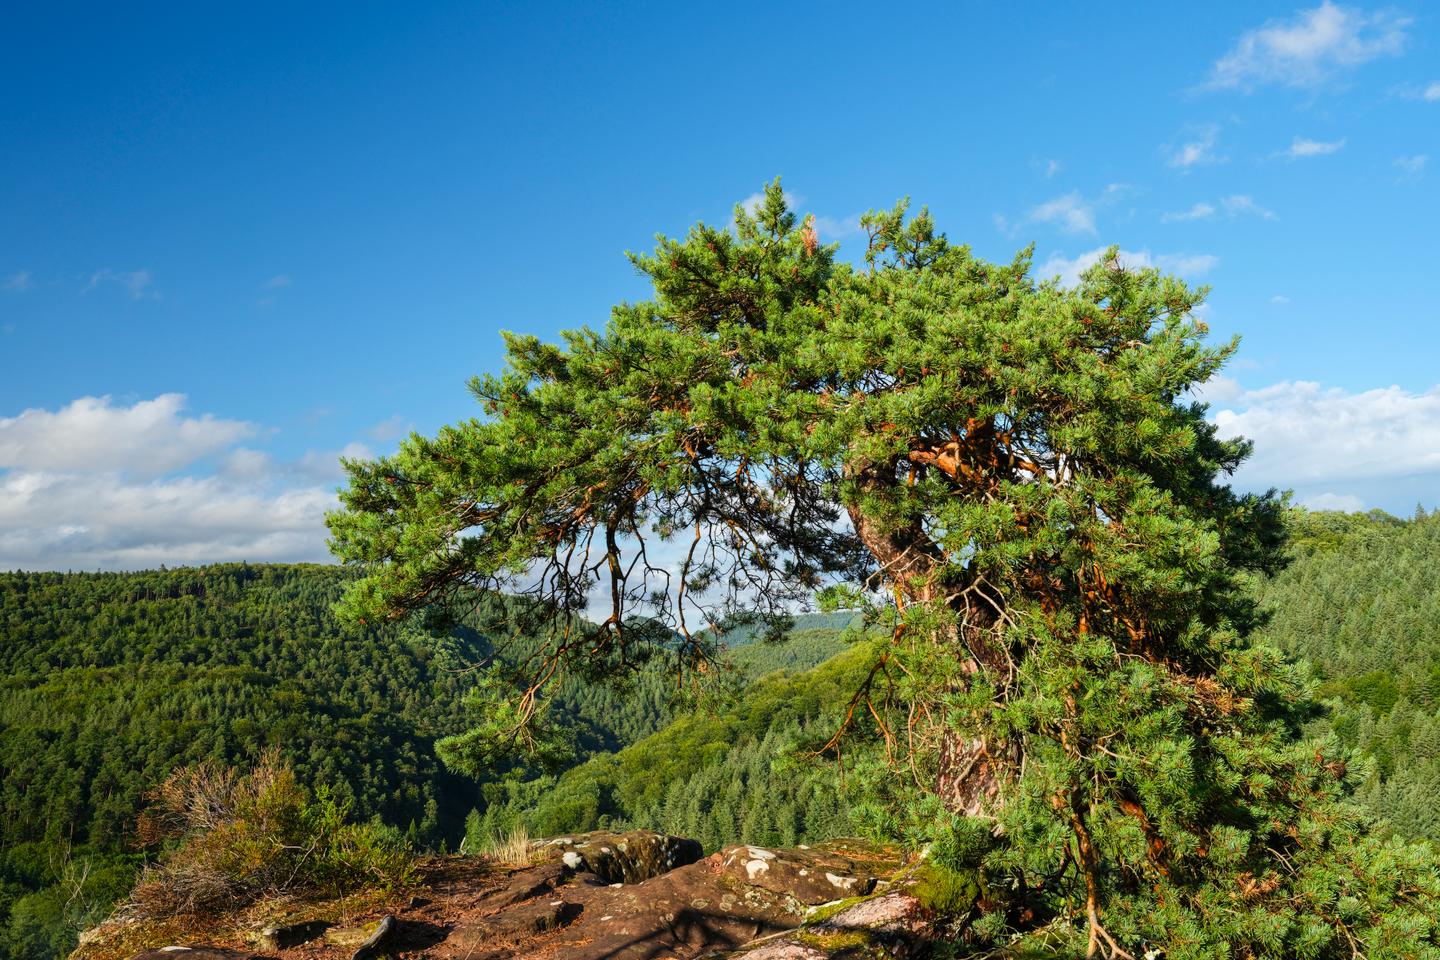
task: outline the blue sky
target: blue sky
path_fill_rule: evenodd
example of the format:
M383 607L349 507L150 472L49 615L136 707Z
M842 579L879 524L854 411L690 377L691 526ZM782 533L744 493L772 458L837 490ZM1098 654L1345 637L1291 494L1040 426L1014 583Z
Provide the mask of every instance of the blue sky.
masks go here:
M1207 393L1223 430L1253 435L1259 450L1241 485L1291 487L1308 504L1400 511L1440 501L1440 17L1424 6L1160 5L777 5L546 4L52 5L10 9L0 45L0 421L0 568L134 567L228 559L324 559L320 514L333 499L338 451L382 453L402 434L475 414L463 382L501 363L499 333L603 324L610 304L647 293L622 256L702 219L717 223L776 174L829 238L853 253L855 216L905 195L930 206L948 235L998 259L1033 241L1041 270L1068 276L1106 244L1215 288L1205 315L1217 335L1244 334L1241 357Z

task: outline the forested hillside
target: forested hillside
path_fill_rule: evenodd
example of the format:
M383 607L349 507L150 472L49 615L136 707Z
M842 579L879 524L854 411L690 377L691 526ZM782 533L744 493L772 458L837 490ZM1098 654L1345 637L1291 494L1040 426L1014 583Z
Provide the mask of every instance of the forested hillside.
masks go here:
M1259 584L1260 595L1273 620L1261 632L1261 638L1306 661L1332 711L1314 724L1313 732L1331 731L1373 759L1375 770L1361 794L1368 805L1402 835L1440 841L1440 516L1419 510L1411 521L1384 514L1298 513L1292 519L1292 564L1281 574Z
M329 613L345 574L323 566L230 566L130 574L11 574L0 577L0 646L8 670L0 685L0 814L0 846L4 852L0 914L11 915L6 939L12 954L37 956L44 943L61 949L69 932L57 915L102 909L128 888L135 859L129 843L145 793L177 766L207 760L241 764L267 746L278 746L306 783L331 786L362 818L376 815L425 837L439 837L450 808L462 808L469 785L443 773L431 742L458 727L465 666L483 654L478 642L404 629L344 630ZM90 870L82 891L64 887L66 850L79 871Z
M449 774L435 758L434 739L462 729L469 668L492 655L482 621L505 613L491 608L466 628L443 632L411 624L378 628L344 628L329 609L350 575L335 566L230 565L132 574L0 574L0 648L8 671L0 682L0 920L0 954L42 958L66 950L76 925L93 918L129 887L139 855L127 844L145 792L178 765L209 759L242 764L266 746L278 746L306 784L331 786L363 818L376 816L429 845L458 842L467 812L471 848L521 827L539 835L631 824L697 837L708 849L730 842L785 844L865 830L867 810L855 777L805 759L829 737L867 665L865 646L840 639L850 615L802 617L785 645L750 643L742 632L729 637L738 692L674 714L667 677L655 668L620 688L569 681L555 693L551 712L576 742L575 766L563 773L483 784ZM1315 719L1311 733L1334 733L1372 759L1364 798L1399 834L1440 838L1440 518L1296 512L1292 518L1294 560L1285 571L1256 585L1271 619L1260 636L1308 663L1333 711ZM848 763L867 762L864 743L854 745Z
M535 835L548 836L607 827L644 827L698 839L708 851L735 842L781 845L853 834L860 831L863 799L840 767L808 761L837 730L845 705L862 682L874 658L873 645L863 642L803 674L777 671L746 688L723 712L696 711L680 718L665 729L615 754L601 754L557 777L545 777L522 783L498 783L485 788L489 805L470 822L470 838L478 844L521 828ZM834 631L810 631L798 640L811 648L835 650L839 641ZM850 743L851 751L865 757L864 743Z
M264 747L276 746L307 787L329 787L361 819L375 817L407 831L421 846L458 843L466 813L483 802L476 782L447 773L435 757L434 740L464 728L464 694L473 681L469 670L494 653L483 625L504 615L503 604L483 606L467 627L443 632L412 623L378 628L345 627L330 610L350 574L336 566L224 565L129 574L0 573L0 653L7 670L0 684L0 955L42 957L66 950L73 932L129 889L139 857L130 843L145 793L177 766L208 760L244 766ZM618 750L669 723L668 680L656 666L619 687L568 680L552 696L551 713L575 743L576 763L597 752ZM741 677L818 663L837 649L835 617L802 620L793 645L742 644L734 656Z

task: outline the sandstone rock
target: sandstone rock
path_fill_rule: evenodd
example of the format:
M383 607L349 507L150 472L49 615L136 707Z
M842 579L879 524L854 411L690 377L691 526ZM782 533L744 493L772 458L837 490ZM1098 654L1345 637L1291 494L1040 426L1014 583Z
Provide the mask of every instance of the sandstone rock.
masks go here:
M482 903L487 909L501 909L552 892L565 878L566 870L560 863L556 862L516 871L511 882L503 889L487 896Z
M176 945L145 951L134 956L130 960L259 960L257 955L248 951L205 945L180 946Z
M844 908L828 918L763 942L744 947L733 956L738 960L825 960L843 957L852 960L904 958L924 955L933 941L935 933L929 913L917 898L907 893L894 892L863 900Z
M869 862L821 846L778 851L747 845L726 848L718 855L719 869L747 883L780 894L787 894L803 905L816 905L851 897L869 895L875 888L877 879L871 871Z
M637 883L698 861L704 852L695 840L670 836L650 831L632 831L624 833L598 831L576 836L537 841L532 844L532 855L541 860L558 861L572 871L593 873L606 883Z
M769 943L745 951L742 955L746 960L827 960L832 954L822 949L791 941L782 940Z
M265 949L271 960L345 960L358 951L360 960L379 960L382 954L438 960L657 960L662 957L689 960L736 953L754 960L818 960L829 957L863 958L910 954L933 933L917 900L902 893L907 885L896 851L855 842L836 842L783 850L742 844L692 863L699 844L660 834L607 832L536 842L533 865L506 870L482 858L450 857L426 861L421 887L363 909L387 907L396 914L383 923L350 922L323 930L323 941ZM252 936L253 927L225 927L224 918L211 917L198 937L223 946L145 953L142 960L263 960L232 946ZM178 935L173 927L141 925L116 931L116 943L163 943ZM307 903L305 917L354 915L354 901ZM84 946L71 960L120 960L129 952L106 952L100 943ZM309 931L280 931L281 918L272 932L274 943L289 942ZM375 937L388 922L390 939Z
M271 952L282 950L313 940L323 935L330 924L322 919L284 924L272 924L265 927L258 934L257 941L261 950Z
M582 904L555 898L517 906L476 922L457 925L446 938L447 947L460 949L467 953L482 948L492 948L557 929L575 920L585 910Z

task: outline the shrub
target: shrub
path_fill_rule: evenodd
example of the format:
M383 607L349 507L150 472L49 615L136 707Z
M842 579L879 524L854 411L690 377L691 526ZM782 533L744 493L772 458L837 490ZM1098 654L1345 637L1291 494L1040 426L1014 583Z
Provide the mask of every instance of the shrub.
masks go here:
M167 852L142 875L130 898L135 909L147 915L164 915L243 905L279 891L311 889L340 893L366 886L392 890L413 880L413 855L399 832L377 823L350 823L348 804L337 802L325 787L311 799L275 753L266 753L252 770L244 773L208 763L178 770L150 795L154 805L141 817L141 842L167 844Z

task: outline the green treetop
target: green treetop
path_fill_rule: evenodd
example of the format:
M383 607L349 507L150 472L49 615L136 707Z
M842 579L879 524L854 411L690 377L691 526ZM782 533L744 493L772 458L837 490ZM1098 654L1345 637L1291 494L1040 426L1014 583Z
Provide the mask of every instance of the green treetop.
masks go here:
M1293 739L1308 701L1279 661L1244 641L1256 618L1243 577L1281 564L1281 499L1235 494L1224 481L1250 451L1245 441L1221 440L1187 391L1216 373L1236 345L1209 346L1194 310L1204 294L1154 270L1126 270L1110 250L1073 290L1030 275L1030 252L993 265L948 242L925 212L907 219L905 204L861 220L869 237L864 268L851 269L788 210L777 182L754 213L736 208L734 232L701 225L632 262L654 282L654 300L616 306L604 331L570 331L561 347L509 334L506 371L471 382L486 416L407 440L394 457L346 463L351 482L330 522L335 553L366 570L342 604L349 616L375 620L447 603L477 588L520 593L515 628L547 637L515 699L494 695L478 729L445 747L457 765L483 763L496 743L528 735L543 686L562 668L609 674L661 655L683 672L708 670L718 626L747 611L778 630L788 610L820 593L867 603L893 630L847 713L875 727L893 771L881 779L898 820L960 866L983 865L990 890L966 936L996 943L1038 928L1093 955L1172 957L1422 955L1433 942L1434 873L1408 851L1364 840L1342 758Z

